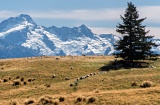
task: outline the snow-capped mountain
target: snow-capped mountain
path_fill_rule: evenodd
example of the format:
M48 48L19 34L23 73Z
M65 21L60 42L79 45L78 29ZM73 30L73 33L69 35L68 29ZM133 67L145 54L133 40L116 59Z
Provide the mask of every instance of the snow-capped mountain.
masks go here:
M0 58L7 58L22 57L39 56L43 55L52 56L56 55L60 56L71 55L111 55L114 51L114 45L117 40L120 38L116 36L111 34L105 34L97 35L93 33L92 32L89 28L84 25L82 25L78 27L69 28L67 27L63 27L59 28L54 26L50 27L46 27L37 25L32 19L29 15L23 14L20 15L16 17L10 17L9 19L5 20L0 23Z
M113 45L117 39L120 39L116 36L114 36L110 34L108 35L97 35L92 33L91 30L84 25L82 25L78 27L71 28L65 27L58 28L54 26L48 28L43 26L40 26L35 23L30 16L25 14L22 14L16 17L10 17L9 19L5 20L0 23L0 54L0 58L20 57L35 56L46 55L50 56L55 55L62 55L60 56L69 55L109 55L113 53L114 49L113 50Z
M154 39L154 41L153 41L157 46L152 48L151 51L155 53L156 54L160 55L160 39Z

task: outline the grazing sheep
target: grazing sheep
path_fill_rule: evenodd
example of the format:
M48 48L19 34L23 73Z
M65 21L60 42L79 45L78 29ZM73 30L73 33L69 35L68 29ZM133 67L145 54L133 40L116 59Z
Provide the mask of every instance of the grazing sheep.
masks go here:
M35 78L33 78L32 81L35 81Z
M94 74L90 73L90 77L91 76Z
M87 75L86 78L90 76L91 75Z
M81 79L79 80L85 79L87 77L83 76L79 78Z
M21 76L16 76L16 79L19 79L20 77Z
M96 75L95 71L93 74L94 75Z
M48 87L52 86L50 84L45 84L44 86Z
M69 80L69 78L67 77L65 77L65 80Z
M29 82L35 81L35 79L33 78L29 78L28 81Z
M84 77L80 77L80 80L84 79L82 78Z
M56 76L57 75L53 74L52 78L55 78Z
M75 82L76 87L78 84L78 82Z
M73 67L71 67L71 70L73 70Z
M79 78L77 78L76 80L78 83L79 79Z

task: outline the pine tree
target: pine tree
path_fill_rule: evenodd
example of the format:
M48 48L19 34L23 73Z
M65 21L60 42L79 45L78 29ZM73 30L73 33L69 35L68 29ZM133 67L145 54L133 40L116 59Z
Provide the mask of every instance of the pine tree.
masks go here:
M139 19L139 15L137 10L135 6L130 2L129 2L125 12L124 17L122 16L120 16L123 21L123 23L121 24L119 23L116 31L121 34L122 34L123 38L116 43L115 48L118 52L119 53L115 53L116 57L120 57L123 58L124 61L130 62L134 62L136 60L144 60L149 57L152 56L153 53L150 51L151 47L155 45L152 41L153 36L149 36L146 34L150 31L146 31L145 28L147 26L143 25L142 24L142 23L146 18Z

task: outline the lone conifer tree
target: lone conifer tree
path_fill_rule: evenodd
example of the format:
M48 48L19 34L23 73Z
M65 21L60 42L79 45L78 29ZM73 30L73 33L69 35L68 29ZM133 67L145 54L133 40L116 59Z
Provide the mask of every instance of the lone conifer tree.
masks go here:
M115 48L118 52L119 53L115 53L116 57L120 57L124 59L123 60L130 62L134 62L134 60L144 60L152 55L152 52L150 51L151 47L155 45L152 41L153 36L147 36L147 33L150 31L145 31L145 27L147 26L142 25L142 23L146 18L139 19L139 15L137 10L135 6L130 2L129 1L128 6L125 11L124 17L122 16L120 16L123 21L123 23L122 24L118 24L117 29L116 31L122 34L123 38L116 43Z

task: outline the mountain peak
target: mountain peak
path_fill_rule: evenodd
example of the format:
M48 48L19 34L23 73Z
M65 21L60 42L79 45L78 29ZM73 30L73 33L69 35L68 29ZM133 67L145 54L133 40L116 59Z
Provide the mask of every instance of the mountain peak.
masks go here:
M2 21L0 24L0 31L5 31L9 29L14 28L20 25L27 26L35 26L36 24L29 15L25 14L21 14L15 17L11 17L6 20Z
M23 22L26 22L27 20L27 22L32 24L36 24L30 16L26 14L21 14L16 17L13 17L14 19L15 20Z
M93 37L94 35L88 27L83 24L82 25L78 27L79 32L81 32L85 34L85 35L89 37Z
M22 19L32 20L32 19L29 15L25 14L21 14L17 16L17 18Z
M79 26L79 28L84 29L89 29L86 25L82 24L83 25Z
M10 24L12 26L20 24L24 25L28 25L33 24L31 25L36 25L36 24L29 15L25 14L21 14L16 17L11 17L6 20L2 21L1 24L5 25L3 26Z

